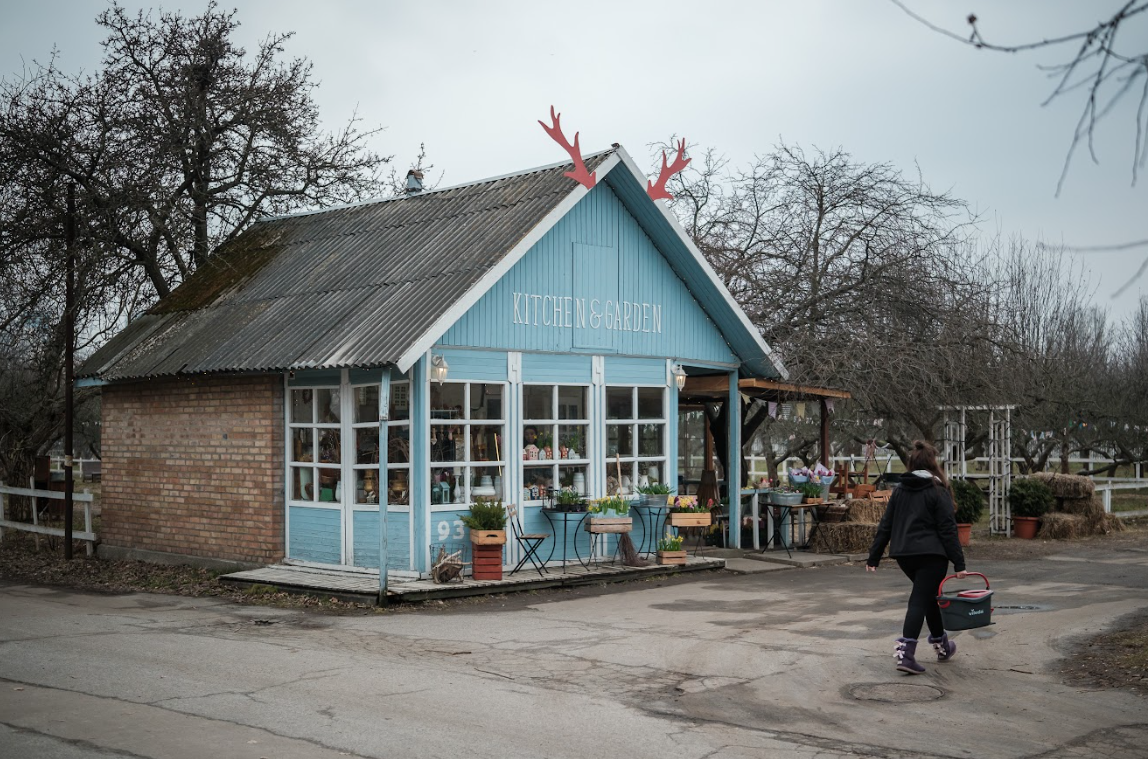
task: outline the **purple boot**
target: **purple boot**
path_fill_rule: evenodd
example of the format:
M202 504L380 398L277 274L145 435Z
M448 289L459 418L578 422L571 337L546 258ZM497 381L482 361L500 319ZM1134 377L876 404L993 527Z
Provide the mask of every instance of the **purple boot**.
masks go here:
M952 658L955 654L957 649L956 644L948 639L947 633L944 633L938 637L929 636L928 641L933 647L937 654L937 658L938 662L945 662Z
M925 668L916 662L915 657L915 653L918 641L915 639L911 639L902 637L897 639L897 643L895 651L895 657L897 661L897 670L911 674L921 674L925 672Z

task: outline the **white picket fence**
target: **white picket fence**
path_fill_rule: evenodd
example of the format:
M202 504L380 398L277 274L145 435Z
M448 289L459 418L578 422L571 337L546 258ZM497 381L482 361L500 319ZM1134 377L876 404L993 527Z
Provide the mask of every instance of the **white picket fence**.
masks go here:
M13 496L25 496L33 498L41 498L64 501L65 494L61 492L26 488L19 488L0 485L0 537L5 528L45 535L64 537L65 531L63 527L51 527L40 524L38 509L32 506L32 524L8 520L8 497ZM90 557L93 552L93 547L97 538L92 528L92 506L95 496L86 492L73 493L73 503L83 506L85 530L81 531L73 531L73 539L86 541L86 552Z
M1148 479L1124 478L1107 478L1103 480L1095 479L1095 490L1103 499L1105 513L1112 513L1112 493L1116 490L1133 490L1148 489ZM1121 512L1121 516L1141 516L1148 515L1148 510L1131 511Z

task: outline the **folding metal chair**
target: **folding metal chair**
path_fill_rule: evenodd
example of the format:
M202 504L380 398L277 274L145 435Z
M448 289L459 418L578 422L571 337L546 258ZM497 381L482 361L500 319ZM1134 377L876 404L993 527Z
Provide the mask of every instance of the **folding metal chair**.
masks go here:
M518 521L517 508L515 504L506 504L506 509L513 537L524 552L522 557L509 574L512 575L524 567L529 560L541 575L548 573L539 555L538 551L542 544L550 535L542 533L523 533L522 528Z

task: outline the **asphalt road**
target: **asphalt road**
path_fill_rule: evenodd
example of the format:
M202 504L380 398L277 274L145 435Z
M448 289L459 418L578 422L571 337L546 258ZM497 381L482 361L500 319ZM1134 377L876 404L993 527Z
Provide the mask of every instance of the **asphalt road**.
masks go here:
M960 650L953 662L936 666L926 654L927 675L910 678L894 671L892 654L908 586L894 566L867 576L860 566L786 570L751 576L714 574L692 582L647 582L599 590L525 596L441 611L336 617L161 595L99 595L23 585L0 585L0 757L217 757L221 759L360 757L839 757L1148 757L1148 699L1126 691L1094 691L1064 684L1056 670L1067 646L1148 605L1148 547L1116 552L1090 548L1037 560L983 564L997 591L996 626L956 637Z

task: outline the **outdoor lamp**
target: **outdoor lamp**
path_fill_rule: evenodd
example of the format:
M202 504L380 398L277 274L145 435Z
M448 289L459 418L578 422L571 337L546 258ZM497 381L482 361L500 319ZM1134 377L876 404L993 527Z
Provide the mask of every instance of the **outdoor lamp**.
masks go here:
M684 389L687 379L687 375L685 370L680 363L673 366L672 373L674 376L677 388L680 392Z
M431 379L441 385L446 380L449 367L445 358L440 355L432 355L431 360L431 366L430 371Z

